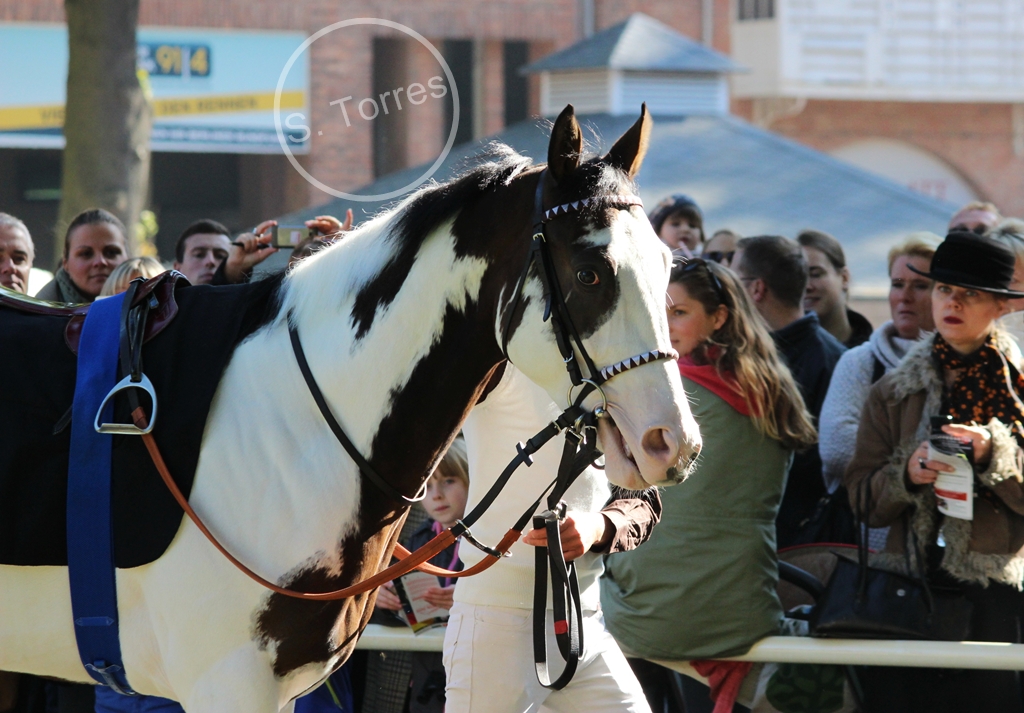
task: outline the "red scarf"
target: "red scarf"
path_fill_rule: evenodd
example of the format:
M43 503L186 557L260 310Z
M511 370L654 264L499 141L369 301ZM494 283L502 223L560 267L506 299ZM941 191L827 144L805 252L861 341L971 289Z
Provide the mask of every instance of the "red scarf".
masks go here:
M720 374L714 365L697 365L687 356L683 356L677 361L681 376L707 389L722 399L740 414L748 417L752 415L751 411L743 394L742 389L732 373Z

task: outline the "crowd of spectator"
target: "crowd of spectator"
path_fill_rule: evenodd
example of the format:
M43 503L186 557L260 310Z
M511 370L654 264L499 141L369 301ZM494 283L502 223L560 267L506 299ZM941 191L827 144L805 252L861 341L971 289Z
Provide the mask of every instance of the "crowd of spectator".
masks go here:
M1024 643L1024 529L1022 357L1017 341L1024 336L1024 220L1004 219L991 203L970 203L951 217L946 238L920 231L893 243L888 253L890 319L876 326L850 306L851 273L840 240L810 228L790 238L777 235L742 236L725 227L707 236L703 212L694 199L677 193L660 202L648 216L655 233L676 255L666 299L670 338L704 443L699 463L686 484L665 491L659 504L598 491L579 513L598 533L571 557L593 556L578 567L592 579L593 642L608 641L593 672L621 699L622 710L711 712L709 688L693 678L679 677L651 660L685 660L712 682L750 675L750 664L719 669L711 660L743 653L762 637L789 631L776 589L779 557L796 545L856 542L855 522L869 502L870 545L880 560L898 569L912 551L932 576L964 591L973 604L972 639ZM469 696L485 667L479 655L503 644L522 605L509 593L531 577L509 565L498 580L459 585L442 579L427 597L487 644L477 652L446 643L446 657L395 654L388 665L371 655L348 665L297 711L360 710L370 713L444 710L447 686L450 710L470 711ZM84 303L125 290L134 277L152 277L166 268L157 258L129 258L128 230L114 215L96 208L79 214L67 227L59 269L37 297L58 302ZM954 711L979 709L1024 712L1024 694L1015 673L864 668L862 702L866 711ZM277 251L270 243L275 221L265 221L248 233L234 234L215 220L198 220L179 236L172 265L194 284L224 285L248 281L255 266ZM472 496L473 461L459 443L430 480L425 508L412 513L402 541L415 546L459 518ZM974 449L974 521L942 517L933 484L946 467L928 458L929 420L948 415L945 431ZM123 711L125 702L102 691L93 699L72 686L24 679L17 713ZM0 212L0 286L25 294L36 249L24 222ZM291 261L302 259L352 227L351 211L345 221L323 215L305 223L316 235L294 248ZM490 399L474 413L477 420L496 419L504 398L516 399L511 366ZM511 677L522 690L492 697L487 710L514 710L504 699L541 700L528 672ZM403 604L390 585L380 590L375 621L399 622ZM578 703L602 688L582 675L564 694ZM456 546L434 561L453 570L463 567ZM151 710L181 710L172 702L153 699ZM633 672L621 679L620 648ZM519 631L524 651L528 658L529 632ZM500 615L508 621L499 627L484 625ZM622 532L634 532L633 542L620 541ZM560 711L562 697L545 704Z
M669 290L669 322L674 344L679 319L699 322L697 349L685 342L679 366L706 444L692 485L665 491L662 520L646 547L608 558L601 596L610 629L627 652L638 654L634 665L654 711L711 711L707 688L686 677L678 677L650 660L688 661L721 692L750 673L750 664L710 664L707 659L743 653L758 639L795 624L783 616L775 590L777 562L804 545L854 543L856 518L867 518L873 564L925 577L942 591L956 591L973 605L968 638L1021 644L1024 609L1024 495L1021 466L1024 438L1020 339L1024 322L1024 221L1003 218L991 203L970 203L951 217L946 239L925 231L908 235L888 250L890 319L876 327L849 306L850 273L840 241L821 231L803 230L793 240L780 236L743 237L721 230L704 244L683 239L704 234L703 216L693 200L677 194L659 205L650 217L661 239L683 257ZM858 668L857 704L865 711L1024 711L1017 673L871 666ZM770 336L774 371L790 374L800 388L795 409L807 418L806 440L786 439L761 428L783 455L796 454L780 468L765 444L760 450L715 411L727 413L736 425L759 414L741 370L724 362L739 350L722 320L723 305L731 319L742 321L747 297ZM930 459L928 445L934 417L946 418L942 431L969 446L975 470L973 520L941 515L934 482L949 467ZM732 388L710 393L708 379L730 381ZM730 700L721 710L748 710ZM743 286L744 301L735 300L736 283ZM767 514L775 528L762 527Z

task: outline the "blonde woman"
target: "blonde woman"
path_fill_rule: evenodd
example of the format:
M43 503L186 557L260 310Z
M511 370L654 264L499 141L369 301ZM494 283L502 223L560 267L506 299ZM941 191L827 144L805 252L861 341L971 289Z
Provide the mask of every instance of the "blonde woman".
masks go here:
M600 598L609 630L627 653L643 659L699 660L744 654L758 639L779 633L783 612L778 597L775 523L792 454L814 444L816 432L798 389L742 284L731 271L713 262L693 258L674 267L668 291L668 320L672 346L680 353L679 368L704 442L697 468L684 485L662 491L663 515L649 542L636 550L608 556ZM639 660L634 664L653 710L664 710L666 689L662 686L668 670ZM683 679L687 713L711 709L707 688L692 679Z
M931 301L932 281L911 268L926 272L936 249L943 239L929 231L912 234L890 250L888 257L890 282L889 299L891 319L875 330L868 341L844 353L835 367L819 420L820 435L819 448L823 464L823 475L827 489L831 492L840 484L846 468L853 457L861 414L872 384L897 366L915 342L925 334L934 330Z
M109 275L99 295L101 297L111 296L126 291L132 280L141 277L148 279L159 275L166 271L159 261L152 257L143 256L141 257L129 258L116 267Z

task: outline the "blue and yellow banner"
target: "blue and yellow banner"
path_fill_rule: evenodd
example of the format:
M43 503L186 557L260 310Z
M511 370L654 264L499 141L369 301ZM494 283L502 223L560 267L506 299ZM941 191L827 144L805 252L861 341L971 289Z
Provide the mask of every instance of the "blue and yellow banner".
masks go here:
M137 58L139 73L151 92L154 117L151 145L154 150L253 153L281 153L273 115L275 91L283 67L306 38L303 33L170 28L139 28ZM64 104L68 55L66 26L54 24L0 23L0 147L58 148L63 145ZM281 110L308 111L310 76L305 52L289 71L281 96ZM308 141L296 145L295 136L289 144L297 154L308 151Z

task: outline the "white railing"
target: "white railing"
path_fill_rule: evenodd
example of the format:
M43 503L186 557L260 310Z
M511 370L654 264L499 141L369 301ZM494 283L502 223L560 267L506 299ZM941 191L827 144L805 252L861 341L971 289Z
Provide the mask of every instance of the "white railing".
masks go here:
M762 639L745 655L729 659L758 662L842 664L1000 670L1024 670L1024 644L1011 644L995 642L968 642L825 639L775 636ZM377 650L442 651L444 629L431 629L416 635L408 628L387 627L371 624L365 629L356 648ZM687 673L692 671L687 661L658 661L659 664Z

